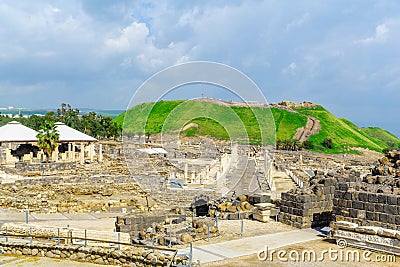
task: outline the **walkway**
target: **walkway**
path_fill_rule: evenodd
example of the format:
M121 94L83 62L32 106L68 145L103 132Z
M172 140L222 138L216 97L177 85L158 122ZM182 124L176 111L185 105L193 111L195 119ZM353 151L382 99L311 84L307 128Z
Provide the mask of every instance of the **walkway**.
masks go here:
M193 259L198 260L202 263L206 263L244 256L255 254L259 251L264 249L266 245L270 249L276 249L282 247L299 243L306 242L323 238L323 237L319 231L312 229L305 230L297 230L253 237L223 242L195 247L193 247ZM189 248L179 250L178 254L189 254Z

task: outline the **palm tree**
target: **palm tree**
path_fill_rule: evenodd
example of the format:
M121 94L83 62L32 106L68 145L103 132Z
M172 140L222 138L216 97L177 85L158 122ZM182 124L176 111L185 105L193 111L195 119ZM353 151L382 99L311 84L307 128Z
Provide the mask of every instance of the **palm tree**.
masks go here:
M47 119L41 127L36 137L38 138L38 144L39 148L43 151L46 156L46 162L48 163L51 156L53 152L58 146L59 134L53 121L47 121Z
M292 150L296 151L300 149L301 144L299 140L297 139L293 139L292 142Z

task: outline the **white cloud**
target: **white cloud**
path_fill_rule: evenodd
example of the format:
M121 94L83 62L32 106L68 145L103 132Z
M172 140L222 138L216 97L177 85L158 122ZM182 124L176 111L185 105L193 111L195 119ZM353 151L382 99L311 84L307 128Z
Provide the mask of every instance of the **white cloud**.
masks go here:
M375 33L373 36L363 39L356 41L356 43L366 44L379 43L383 43L387 40L389 32L389 29L385 23L378 25L375 29Z
M125 52L136 49L141 49L143 45L145 45L148 37L149 31L145 23L132 22L132 24L124 28L121 32L120 36L116 38L111 38L107 39L105 43L107 47L114 51L121 52Z
M286 25L286 31L290 31L295 28L301 27L304 24L309 21L310 18L310 14L308 13L304 13L301 17L292 21Z
M296 75L297 64L295 62L291 62L293 63L290 63L287 67L282 70L282 74L285 74Z

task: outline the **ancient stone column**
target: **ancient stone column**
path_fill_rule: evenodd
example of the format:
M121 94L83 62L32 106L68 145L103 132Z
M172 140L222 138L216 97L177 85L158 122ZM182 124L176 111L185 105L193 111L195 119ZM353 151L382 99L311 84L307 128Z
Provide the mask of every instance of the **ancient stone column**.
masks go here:
M189 164L185 163L184 170L184 176L185 182L188 178L188 165Z
M192 172L191 183L194 183L196 178L196 175L194 169Z
M84 165L82 164L84 164L85 152L85 150L84 152L85 147L83 143L80 145L80 151L81 149L80 154L80 164Z
M72 150L72 162L75 162L75 145L73 142L71 146Z
M99 152L98 161L100 164L103 160L102 148L102 144L99 144Z
M68 143L68 153L67 151L68 156L67 154L68 161L71 161L72 159L71 144L72 143Z
M59 154L58 147L57 147L54 152L54 161L57 162L58 160Z
M32 165L33 157L33 152L30 152L30 162Z
M92 164L94 157L94 145L92 142L89 146L89 153L90 161Z
M9 147L5 149L5 162L6 164L9 163L10 159L11 161L11 150Z

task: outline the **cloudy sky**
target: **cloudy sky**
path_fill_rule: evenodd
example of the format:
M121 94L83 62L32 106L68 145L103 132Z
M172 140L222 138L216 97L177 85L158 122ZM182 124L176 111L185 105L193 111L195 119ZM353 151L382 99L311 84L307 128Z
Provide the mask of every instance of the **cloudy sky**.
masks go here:
M176 0L167 1L55 0L1 0L0 8L0 107L58 107L62 101L77 107L84 107L110 109L125 109L136 88L154 73L177 63L200 60L221 62L242 71L257 83L269 102L278 102L284 99L295 101L310 101L322 104L338 116L348 118L360 126L381 126L400 136L399 114L400 84L400 1L336 1L198 1Z

